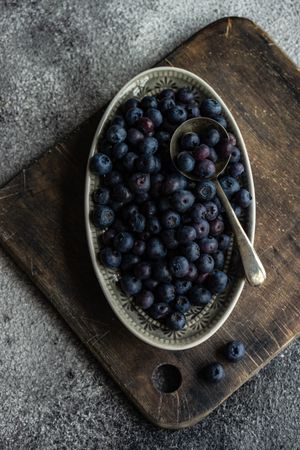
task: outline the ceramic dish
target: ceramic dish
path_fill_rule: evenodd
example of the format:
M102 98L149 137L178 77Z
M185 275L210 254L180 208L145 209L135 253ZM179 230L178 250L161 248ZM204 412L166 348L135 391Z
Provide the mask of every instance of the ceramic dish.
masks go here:
M93 208L91 197L92 192L99 186L99 178L90 172L87 166L85 193L85 216L88 244L93 266L101 288L114 312L126 327L140 339L156 347L172 350L181 350L193 347L203 342L213 335L223 324L231 313L238 300L244 285L245 280L240 274L239 264L233 236L227 254L224 271L228 273L230 282L225 292L214 297L212 301L205 307L194 307L186 314L187 320L187 327L179 332L172 331L158 321L151 318L148 314L133 303L130 297L125 296L117 286L118 275L115 271L105 268L98 262L97 257L100 248L99 237L102 231L95 228L90 219L90 213ZM249 238L253 243L255 227L255 200L253 180L247 151L240 131L232 115L223 101L208 83L192 73L175 67L158 67L141 73L128 82L113 99L107 108L99 124L94 137L90 153L90 158L96 152L98 143L110 119L115 115L118 108L128 97L136 97L141 98L147 95L155 95L165 88L170 87L175 89L185 86L192 86L199 95L199 100L206 97L215 98L221 103L224 115L228 123L228 129L236 136L237 144L241 151L241 160L245 166L244 185L250 192L253 198L253 202L247 210L244 224Z

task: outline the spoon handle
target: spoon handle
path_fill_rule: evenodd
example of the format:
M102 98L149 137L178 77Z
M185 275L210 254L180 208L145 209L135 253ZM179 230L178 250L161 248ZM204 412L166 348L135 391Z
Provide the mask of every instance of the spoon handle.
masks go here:
M262 284L266 278L266 273L264 268L254 248L240 223L231 205L218 180L214 181L216 182L217 193L225 209L227 216L235 234L241 257L244 268L245 274L248 281L252 286L258 286Z

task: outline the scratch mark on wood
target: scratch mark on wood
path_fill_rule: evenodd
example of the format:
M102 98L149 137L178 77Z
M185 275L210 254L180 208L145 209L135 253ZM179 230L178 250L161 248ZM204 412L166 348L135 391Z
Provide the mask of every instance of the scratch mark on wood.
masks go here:
M225 35L226 40L229 36L230 31L231 33L232 27L232 22L230 18L229 19L228 17L226 30Z
M188 414L188 420L190 420L191 416L189 406L189 404L186 393L185 393L183 398L185 399L186 407Z
M176 422L179 423L180 411L180 400L178 392L179 391L175 391L176 399L177 403L176 410Z
M249 353L247 353L247 354L250 359L255 365L256 366L258 367L259 365Z
M171 63L172 62L167 59L167 58L163 59L171 66L173 67L175 66Z
M10 197L14 196L19 195L19 192L15 192L15 193L5 195L5 196L0 197L0 200L3 200Z
M161 412L163 397L162 399L162 394L160 394L160 397L158 407L157 413L158 419L159 420L161 416Z
M22 170L23 180L23 193L27 192L26 191L26 169L24 169Z

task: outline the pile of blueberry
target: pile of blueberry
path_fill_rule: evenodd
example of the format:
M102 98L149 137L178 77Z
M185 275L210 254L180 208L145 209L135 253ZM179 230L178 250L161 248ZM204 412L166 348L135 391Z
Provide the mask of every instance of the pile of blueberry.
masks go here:
M187 87L178 90L166 89L156 96L147 96L142 99L131 98L125 102L107 128L104 139L99 142L99 151L90 160L90 170L99 176L99 188L92 193L95 206L92 214L94 225L104 231L101 235L101 249L98 256L101 263L108 268L120 270L120 287L126 295L132 296L137 305L148 312L153 318L164 322L171 330L182 330L186 324L186 314L192 306L205 306L211 301L213 294L224 292L229 279L223 271L225 254L230 242L222 206L217 196L214 183L204 178L199 182L192 182L178 172L170 161L169 144L173 132L184 120L202 115L212 117L226 127L226 120L221 114L221 108L217 100L204 99L200 105L196 102L193 90ZM229 133L229 140L221 141L216 129L209 129L205 136L190 137L184 138L185 149L192 143L194 152L200 155L209 153L209 159L200 160L213 162L216 157L215 144L222 155L231 154L231 162L220 181L238 216L249 206L251 199L249 192L241 187L240 176L244 170L234 136Z

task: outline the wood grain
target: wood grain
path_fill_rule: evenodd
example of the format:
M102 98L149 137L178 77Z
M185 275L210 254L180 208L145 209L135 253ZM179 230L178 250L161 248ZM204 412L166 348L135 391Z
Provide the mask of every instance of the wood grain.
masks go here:
M268 274L267 282L259 289L246 287L231 317L222 328L208 341L194 349L178 352L170 352L152 348L131 335L112 313L98 286L89 258L85 236L83 210L83 189L85 168L92 137L101 114L97 114L62 142L46 153L32 166L24 170L0 190L0 242L58 310L68 323L144 415L160 427L179 428L194 424L206 415L252 376L291 341L300 331L299 279L300 275L299 216L300 207L299 198L300 175L299 164L300 131L299 127L300 83L299 71L262 30L250 21L236 18L227 18L206 27L162 61L159 65L169 64L190 70L207 80L223 98L235 117L244 137L252 165L257 197L257 221L256 246ZM223 360L217 351L224 343L233 338L240 338L246 343L247 355L245 360L237 365L225 364L227 376L224 382L212 387L201 380L199 370L207 363L217 358ZM181 371L182 383L179 389L173 393L163 394L154 387L152 381L153 370L162 363L174 365Z

